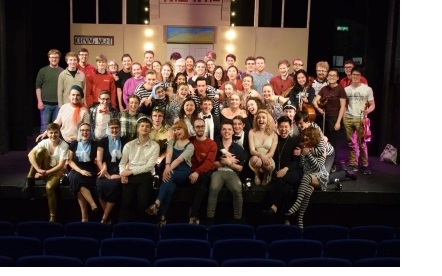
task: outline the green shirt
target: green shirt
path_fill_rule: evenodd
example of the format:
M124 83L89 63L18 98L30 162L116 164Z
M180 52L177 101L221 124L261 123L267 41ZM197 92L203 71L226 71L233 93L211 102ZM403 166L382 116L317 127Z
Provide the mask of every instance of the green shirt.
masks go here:
M43 102L47 102L56 103L58 102L57 92L58 78L59 74L64 70L58 66L55 68L53 68L48 65L48 66L41 68L38 73L36 80L36 89L41 88L41 98Z

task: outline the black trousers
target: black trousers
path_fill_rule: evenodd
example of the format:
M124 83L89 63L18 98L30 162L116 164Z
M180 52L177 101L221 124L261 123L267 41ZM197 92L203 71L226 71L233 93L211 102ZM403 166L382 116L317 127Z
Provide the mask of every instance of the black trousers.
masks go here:
M136 220L134 221L144 221L147 216L144 211L150 206L150 201L152 200L153 192L153 177L151 173L143 173L143 174L128 176L128 183L122 185L122 195L119 219L120 222Z
M207 198L208 188L210 184L212 172L214 171L209 171L205 173L200 175L199 174L198 180L194 183L196 184L191 184L192 199L190 216L199 218L200 217L200 213L201 207L204 203L205 201L207 205Z

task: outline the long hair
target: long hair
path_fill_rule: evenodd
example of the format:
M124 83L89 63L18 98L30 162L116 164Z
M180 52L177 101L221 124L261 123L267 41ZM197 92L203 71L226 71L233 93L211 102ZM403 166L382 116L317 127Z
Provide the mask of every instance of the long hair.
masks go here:
M179 119L184 120L186 113L185 115L184 107L187 102L192 101L195 107L195 109L193 113L191 115L190 119L192 126L196 118L198 118L198 113L197 106L195 102L192 98L186 98L181 105L179 113Z
M271 115L268 111L267 109L259 109L255 116L254 115L254 120L253 127L254 131L259 131L259 128L257 120L259 114L265 114L267 119L265 130L264 132L268 135L271 135L273 127L272 119L273 121L273 119Z
M172 129L180 128L184 130L184 135L183 139L188 139L190 135L188 129L187 125L184 121L184 120L179 119L181 120L178 120L173 124ZM176 141L177 139L175 133L174 136L174 140Z

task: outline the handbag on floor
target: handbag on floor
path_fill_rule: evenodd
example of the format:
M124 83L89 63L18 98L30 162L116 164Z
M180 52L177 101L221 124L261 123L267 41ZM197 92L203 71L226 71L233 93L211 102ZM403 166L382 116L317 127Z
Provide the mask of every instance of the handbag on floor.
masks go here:
M397 148L390 144L387 144L380 156L380 160L384 162L390 163L397 164Z

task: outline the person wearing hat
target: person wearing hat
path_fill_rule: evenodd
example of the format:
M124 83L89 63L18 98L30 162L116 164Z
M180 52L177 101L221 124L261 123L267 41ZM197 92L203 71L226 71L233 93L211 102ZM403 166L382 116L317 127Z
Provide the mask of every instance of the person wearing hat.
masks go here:
M60 109L56 119L54 122L61 126L60 131L63 139L68 143L70 143L77 140L77 136L78 130L81 124L86 123L90 124L90 116L87 108L82 105L81 101L84 96L83 90L80 86L76 85L72 85L69 98L70 99L70 103L63 104ZM43 138L47 137L47 130L36 137L36 142Z
M283 114L289 118L290 118L291 122L291 129L288 135L292 137L300 135L299 134L299 130L296 125L294 121L294 119L296 112L296 108L295 106L291 101L290 99L283 104Z
M152 126L152 121L147 117L143 116L137 119L137 131L138 135L137 139L130 141L124 146L121 159L119 165L119 173L121 177L122 185L122 193L121 206L119 216L119 222L134 220L145 220L144 211L148 207L153 195L153 180L154 167L158 158L160 150L159 144L150 139L149 136ZM134 204L136 209L131 208Z

